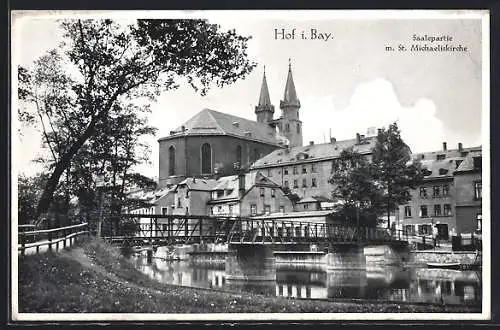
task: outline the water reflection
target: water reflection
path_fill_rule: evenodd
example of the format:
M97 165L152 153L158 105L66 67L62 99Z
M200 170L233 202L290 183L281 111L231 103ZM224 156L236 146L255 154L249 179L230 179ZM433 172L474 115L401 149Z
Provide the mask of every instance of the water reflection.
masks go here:
M323 267L302 265L298 267L282 265L277 268L276 281L250 282L226 281L224 265L193 265L186 261L170 261L154 258L152 263L148 264L145 255L134 254L130 257L137 269L158 281L176 285L216 289L252 292L267 295L303 299L332 299L339 298L377 300L385 300L405 302L428 302L450 304L457 304L480 305L482 297L480 272L422 268L382 267L367 267L363 270L350 269L346 270L337 269L328 271Z

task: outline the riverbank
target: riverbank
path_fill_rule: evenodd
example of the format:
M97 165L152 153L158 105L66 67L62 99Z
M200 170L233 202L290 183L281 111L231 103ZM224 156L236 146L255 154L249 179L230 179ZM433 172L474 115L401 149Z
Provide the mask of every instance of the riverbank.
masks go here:
M478 307L430 305L412 305L389 303L363 303L297 300L275 297L268 297L242 292L234 293L214 291L168 285L155 281L139 271L125 258L121 255L118 249L98 239L92 239L59 253L49 253L25 257L19 260L19 312L24 313L149 313L329 313L341 313L356 312L360 313L409 312L430 312L477 313L481 311Z

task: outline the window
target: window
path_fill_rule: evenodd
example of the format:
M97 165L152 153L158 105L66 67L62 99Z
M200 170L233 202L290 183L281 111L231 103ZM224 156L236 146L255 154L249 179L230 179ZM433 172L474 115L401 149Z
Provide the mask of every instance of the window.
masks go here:
M475 182L474 185L474 199L477 200L482 199L482 182Z
M445 217L446 216L451 216L452 212L451 211L451 204L444 204L443 209Z
M474 169L476 169L481 170L482 168L482 157L473 157L473 163Z
M238 165L238 168L242 166L242 148L241 146L237 146L236 151L236 161Z
M426 205L422 205L421 207L420 205L420 217L428 217L427 207Z
M296 180L294 180L293 188L298 188L298 181Z
M285 123L285 132L290 132L290 126L288 122L286 125Z
M316 164L312 163L314 164L311 164L311 171L312 173L316 173L317 171Z
M411 211L411 207L409 206L405 206L404 210L405 212L405 217L410 217L412 216Z
M169 149L169 175L175 175L175 148L174 146L170 146Z
M180 208L181 206L181 199L179 198L177 198L177 207Z
M420 187L420 197L422 198L426 198L427 196L427 191L425 187Z
M421 235L431 235L432 233L432 226L428 224L421 224L423 225L418 225L418 234Z
M210 210L211 215L214 215L214 207L211 207Z
M434 215L437 216L441 216L441 205L437 204L438 205L434 205Z
M260 188L260 196L263 197L265 196L265 189L264 188Z
M272 169L268 169L268 177L272 177Z
M478 213L476 217L477 223L477 230L481 231L482 229L482 215L480 212L479 215Z
M302 181L302 187L307 187L307 179L304 178Z
M307 210L309 206L307 203L305 203L303 208L305 209L303 210Z
M284 206L279 206L279 210L282 214L283 212L284 214L285 210Z
M250 209L251 215L256 215L257 213L257 206L255 204L251 204Z
M185 196L185 198L189 198L189 191L190 190L186 189Z
M436 158L438 160L444 160L446 156L445 154L438 154Z
M298 170L297 166L293 166L293 174L298 174Z
M297 122L296 127L297 133L300 133L300 124L298 123Z
M284 186L287 188L289 188L289 182L288 181L284 181Z
M166 207L162 207L162 215L167 215L168 213L168 208Z
M212 191L212 199L216 199L217 197L217 191Z
M312 182L311 186L313 187L317 187L317 185L316 178L312 178Z
M264 210L265 214L269 214L271 212L271 208L270 205L264 205Z
M217 198L222 198L224 195L224 191L222 190L217 190Z
M228 211L229 215L232 215L233 213L233 205L229 205L228 208L229 210Z
M302 173L305 174L307 173L306 165L302 165Z
M201 150L201 173L204 174L211 174L212 172L212 152L210 144L206 143L202 145Z
M449 196L449 185L443 185L442 190L443 197L444 196Z
M284 168L284 175L288 175L288 168Z
M218 212L219 214L222 213L222 206L218 206Z
M438 186L434 186L433 189L433 197L439 197L440 195L440 187Z
M271 197L274 198L275 196L275 189L273 189L275 188L271 189Z

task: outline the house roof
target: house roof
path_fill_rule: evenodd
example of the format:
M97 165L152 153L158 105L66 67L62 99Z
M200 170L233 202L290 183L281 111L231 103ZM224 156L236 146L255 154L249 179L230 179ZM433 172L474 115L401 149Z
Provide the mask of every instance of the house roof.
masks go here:
M290 212L284 213L280 212L272 213L265 215L260 215L252 217L252 218L256 219L277 218L298 218L317 217L326 216L334 213L330 210L319 210L317 211L312 211L294 212Z
M158 140L160 141L184 135L192 136L201 135L225 135L232 136L248 140L256 141L268 144L277 145L276 132L274 128L267 124L254 121L232 115L209 109L203 109L177 129L171 132L170 136L164 137Z
M217 180L213 179L191 178L186 178L186 179L180 182L176 187L178 186L185 185L191 190L205 191L209 191L213 189L216 185L217 184Z
M316 144L285 149L278 149L263 157L256 161L253 168L264 168L272 166L297 163L298 162L331 159L338 158L343 150L353 147L353 151L363 154L367 154L371 152L376 142L376 137L364 137L361 144L357 144L357 139L353 139L338 141L332 143Z
M474 155L481 154L481 147L474 147L470 148L464 148L461 150L456 149L443 151L438 151L414 154L412 158L420 160L422 167L427 169L430 173L423 178L428 179L440 179L453 177L453 174L457 172L471 170L468 168L473 167L473 162L472 158ZM437 159L438 155L443 155L444 159Z
M482 155L481 151L476 151L469 153L464 159L458 168L456 169L455 173L458 173L471 171L475 170L473 157L477 157Z
M311 197L307 197L303 198L296 203L298 204L305 203L309 203L326 202L333 202L333 200L325 197L323 196L309 196Z
M171 191L174 189L165 187L160 189L150 191L140 190L135 191L128 194L128 198L144 201L153 204L161 198L163 197Z

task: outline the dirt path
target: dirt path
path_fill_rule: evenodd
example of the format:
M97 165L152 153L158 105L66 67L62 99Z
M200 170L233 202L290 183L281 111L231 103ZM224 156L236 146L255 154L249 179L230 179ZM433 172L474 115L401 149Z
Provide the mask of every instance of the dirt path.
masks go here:
M108 280L126 285L133 288L141 290L146 292L151 293L166 295L167 293L163 291L144 287L134 283L121 278L110 272L106 270L103 266L96 263L87 255L82 247L75 247L61 253L61 257L73 260L79 262L83 266L107 278Z

